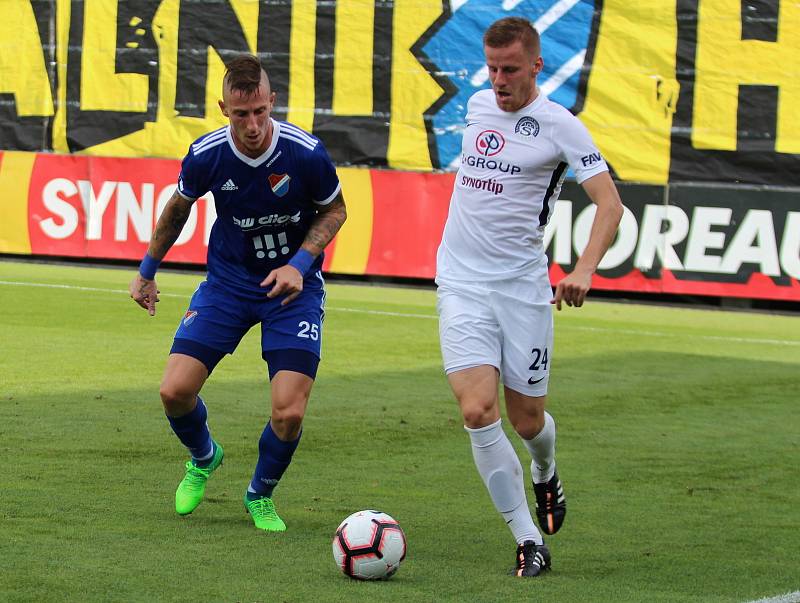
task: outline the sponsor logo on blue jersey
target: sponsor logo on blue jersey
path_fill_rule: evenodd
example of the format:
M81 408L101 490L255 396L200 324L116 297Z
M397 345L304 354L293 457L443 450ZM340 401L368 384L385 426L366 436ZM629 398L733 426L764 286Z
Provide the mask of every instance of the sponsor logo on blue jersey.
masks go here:
M198 315L198 311L191 310L187 310L187 311L183 319L183 323L185 326L189 326L194 320L197 315Z
M243 231L255 229L265 226L270 226L283 224L287 222L298 223L301 218L301 213L299 210L296 214L292 215L271 214L257 218L252 217L248 218L241 218L233 217L234 224L241 227Z
M288 174L271 174L268 179L272 190L277 196L282 197L288 192L291 178Z

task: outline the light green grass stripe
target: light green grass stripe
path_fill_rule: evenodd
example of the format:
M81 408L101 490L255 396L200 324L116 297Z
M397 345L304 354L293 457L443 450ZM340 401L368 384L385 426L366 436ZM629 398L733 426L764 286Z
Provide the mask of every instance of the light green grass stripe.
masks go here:
M568 325L559 325L558 329L569 329L585 331L623 334L630 335L654 337L681 337L687 335L686 333L674 333L636 330L630 329L616 329ZM800 346L800 341L792 340L750 338L719 336L707 335L692 335L692 337L703 340L745 343L752 344L786 345L791 346Z
M796 603L800 602L800 591L794 591L781 595L769 598L765 598L754 601L749 602L751 603Z
M558 325L561 329L652 337L682 337L688 335L684 333L676 333L649 331L569 325ZM121 289L111 289L59 284L16 281L0 281L0 285L51 288L68 290L87 291L118 294L129 294L129 292ZM794 340L733 337L706 335L691 335L700 340L753 344L800 346L800 341ZM364 314L406 318L437 319L437 315L373 310L365 309L330 306L326 306L327 311L337 311ZM189 298L192 294L181 294L159 293L161 297L184 298Z

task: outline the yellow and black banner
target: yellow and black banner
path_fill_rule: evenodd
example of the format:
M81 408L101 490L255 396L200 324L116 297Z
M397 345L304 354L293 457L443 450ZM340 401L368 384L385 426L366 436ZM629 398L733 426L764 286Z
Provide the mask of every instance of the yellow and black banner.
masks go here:
M688 181L800 186L800 122L794 109L800 105L800 4L792 0L494 0L375 0L3 0L0 4L0 150L81 153L96 156L181 158L194 138L226 123L217 106L225 60L241 51L259 54L279 96L275 115L319 135L338 164L427 171L457 167L466 99L488 83L482 52L481 34L490 23L506 14L528 17L540 30L545 67L538 84L549 97L572 110L586 123L619 180L655 184Z

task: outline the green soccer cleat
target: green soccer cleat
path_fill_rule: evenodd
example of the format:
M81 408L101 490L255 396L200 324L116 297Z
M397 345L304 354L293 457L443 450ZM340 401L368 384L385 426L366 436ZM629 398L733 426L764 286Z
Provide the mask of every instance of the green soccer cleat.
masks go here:
M211 473L222 464L224 453L222 446L214 441L215 451L210 463L206 466L202 467L197 466L192 460L186 462L186 474L176 490L175 499L176 512L180 515L187 515L193 512L203 499L206 483Z
M271 498L265 496L249 499L247 494L245 494L244 501L245 508L252 518L256 528L272 532L281 532L286 530L286 525L276 512L274 503Z

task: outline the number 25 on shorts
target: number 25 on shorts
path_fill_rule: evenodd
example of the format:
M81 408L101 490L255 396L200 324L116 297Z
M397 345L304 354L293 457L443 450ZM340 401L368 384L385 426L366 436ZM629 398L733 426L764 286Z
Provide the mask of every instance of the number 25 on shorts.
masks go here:
M299 330L296 335L301 338L312 339L310 340L317 341L319 338L319 326L316 324L312 324L307 321L301 321L298 325Z

